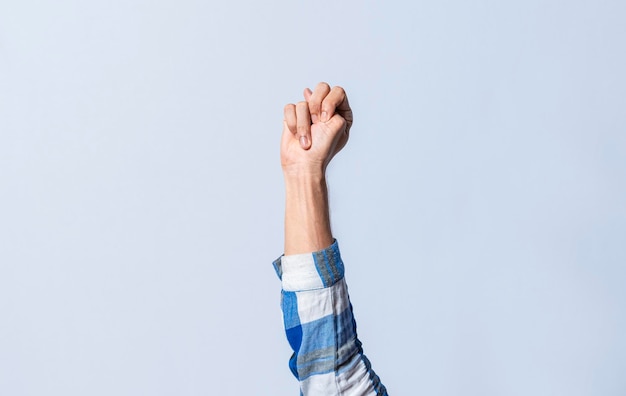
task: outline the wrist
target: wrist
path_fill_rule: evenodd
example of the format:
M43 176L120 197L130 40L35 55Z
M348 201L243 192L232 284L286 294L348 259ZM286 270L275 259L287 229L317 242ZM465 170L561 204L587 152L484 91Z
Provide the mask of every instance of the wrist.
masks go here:
M285 181L289 183L294 182L314 182L325 181L325 167L321 164L309 164L305 165L296 164L288 166L283 166L282 168Z
M314 203L327 201L327 187L325 174L321 172L299 173L285 173L284 178L284 182L287 201L292 201L293 204L310 206Z

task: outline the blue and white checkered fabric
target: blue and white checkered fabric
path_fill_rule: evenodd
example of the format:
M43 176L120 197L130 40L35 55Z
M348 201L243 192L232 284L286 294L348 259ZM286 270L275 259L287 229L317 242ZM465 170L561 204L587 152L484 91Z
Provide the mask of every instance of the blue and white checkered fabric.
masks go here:
M311 396L319 395L330 396L386 396L387 392L365 356L356 333L356 326L346 284L344 278L344 268L336 240L330 247L313 253L283 256L274 262L275 269L282 282L282 308L287 338L294 352L289 363L292 372L300 382L302 395Z

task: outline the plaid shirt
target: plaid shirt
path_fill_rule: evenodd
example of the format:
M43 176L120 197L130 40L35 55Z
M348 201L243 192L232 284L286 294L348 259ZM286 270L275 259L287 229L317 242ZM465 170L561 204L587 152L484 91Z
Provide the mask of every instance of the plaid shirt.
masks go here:
M287 256L282 256L273 263L276 271L282 282L282 308L287 338L294 352L289 363L292 372L300 382L301 395L348 396L387 396L386 389L372 369L369 361L363 353L361 342L357 339L356 326L346 284L344 278L344 266L340 256L338 245L336 241L326 249L311 253Z

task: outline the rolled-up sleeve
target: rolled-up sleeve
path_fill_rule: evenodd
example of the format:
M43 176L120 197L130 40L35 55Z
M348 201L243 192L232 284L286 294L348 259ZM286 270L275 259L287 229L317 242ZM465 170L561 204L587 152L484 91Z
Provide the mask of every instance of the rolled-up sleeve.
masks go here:
M302 394L306 396L328 395L352 396L387 395L387 391L372 369L369 361L363 353L361 342L357 338L356 325L344 275L344 267L336 240L332 245L320 251L298 255L282 256L272 263L282 283L282 307L285 329L288 341L294 352L289 363L290 368L295 377L299 380Z

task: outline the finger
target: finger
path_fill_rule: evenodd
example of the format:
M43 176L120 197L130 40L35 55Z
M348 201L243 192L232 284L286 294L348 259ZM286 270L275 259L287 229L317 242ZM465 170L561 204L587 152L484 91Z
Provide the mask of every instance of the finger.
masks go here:
M337 114L335 114L332 118L325 123L325 126L329 127L329 130L338 133L343 133L348 134L347 127L347 122L341 115Z
M339 134L339 136L335 138L336 144L334 150L335 153L339 152L346 144L349 138L349 129L346 120L338 114L336 114L324 125L328 126L331 131L337 131Z
M287 104L284 108L284 119L287 126L291 133L295 135L297 128L296 106L293 104Z
M307 102L308 102L312 94L312 92L309 88L305 88L304 91L304 97Z
M345 91L340 86L334 86L322 102L321 122L326 122L334 116L335 112L343 117L350 126L353 118L352 113Z
M331 88L328 84L324 82L320 82L315 88L310 97L307 101L309 104L309 108L311 115L311 119L313 123L317 123L321 118L322 102L327 95L331 92Z
M344 100L337 106L336 110L336 114L340 115L345 119L346 123L346 132L350 132L349 131L353 123L353 113L349 104L348 100L347 95L344 95Z
M309 111L308 102L303 101L296 104L296 110L297 124L296 129L297 131L296 136L298 139L302 148L306 150L310 149L311 143L311 119Z

